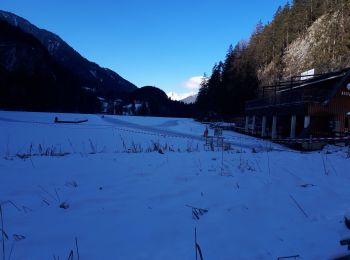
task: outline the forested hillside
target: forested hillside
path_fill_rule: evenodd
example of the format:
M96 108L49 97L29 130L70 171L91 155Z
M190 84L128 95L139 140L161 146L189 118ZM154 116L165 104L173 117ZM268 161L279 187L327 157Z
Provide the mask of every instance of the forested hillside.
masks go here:
M83 112L93 113L100 111L100 104L98 98L80 88L78 79L68 70L61 65L54 61L44 46L35 38L31 35L24 32L18 28L12 26L0 19L0 109L15 110L38 111Z
M240 42L234 47L230 46L224 61L214 65L211 76L203 82L197 100L197 106L202 116L207 115L229 117L241 114L244 109L244 102L258 95L259 86L271 84L279 80L287 78L313 68L319 73L350 67L350 0L295 0L291 3L278 8L271 22L266 24L259 21L249 40Z

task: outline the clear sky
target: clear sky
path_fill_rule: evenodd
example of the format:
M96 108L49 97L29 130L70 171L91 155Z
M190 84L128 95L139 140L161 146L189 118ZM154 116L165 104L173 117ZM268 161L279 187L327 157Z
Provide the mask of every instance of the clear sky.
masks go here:
M81 54L88 59L113 70L128 80L140 87L147 85L157 86L166 92L185 93L195 91L198 79L205 72L209 74L214 63L223 59L230 44L235 44L242 39L248 39L258 21L261 20L265 23L271 20L279 5L284 5L288 0L252 0L248 1L232 0L101 0L0 0L0 9L12 12L28 20L37 26L56 33Z

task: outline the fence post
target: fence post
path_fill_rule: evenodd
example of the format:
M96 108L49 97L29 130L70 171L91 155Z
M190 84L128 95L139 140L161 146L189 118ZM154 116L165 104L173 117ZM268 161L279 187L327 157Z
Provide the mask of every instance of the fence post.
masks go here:
M276 139L277 137L277 116L275 115L273 116L272 127L272 139Z
M245 133L249 132L248 131L249 125L249 116L246 116L245 119Z
M263 137L263 139L266 135L266 116L263 116L262 119L262 126L261 137Z
M291 123L290 136L291 139L294 139L296 135L296 124L297 122L296 115L292 115L291 119Z
M255 133L256 118L255 114L252 118L252 119L251 134L254 135Z

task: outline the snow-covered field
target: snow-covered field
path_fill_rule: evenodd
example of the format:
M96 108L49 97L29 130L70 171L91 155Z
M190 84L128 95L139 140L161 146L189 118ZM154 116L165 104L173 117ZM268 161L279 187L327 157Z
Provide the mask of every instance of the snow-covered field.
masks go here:
M197 241L202 251L204 259L276 259L283 256L300 255L299 259L329 259L346 254L347 248L340 245L339 240L350 237L350 231L344 224L344 216L350 212L350 163L346 148L328 147L321 152L303 153L231 132L224 132L225 139L232 144L232 149L224 152L205 149L201 136L205 126L189 119L125 117L110 116L12 112L0 112L0 199L4 232L0 237L0 256L3 256L3 239L6 259L68 259L71 250L77 260L77 242L80 259L195 259L194 229L197 228ZM53 123L55 116L62 120L89 119L86 123L74 125ZM208 210L201 212L192 207Z

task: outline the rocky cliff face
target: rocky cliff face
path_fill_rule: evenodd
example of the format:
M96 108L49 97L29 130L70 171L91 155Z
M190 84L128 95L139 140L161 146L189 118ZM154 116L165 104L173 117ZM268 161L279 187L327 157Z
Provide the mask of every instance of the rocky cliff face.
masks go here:
M270 84L277 80L276 72L280 70L280 75L282 75L282 79L286 79L292 76L299 75L303 72L314 68L316 74L328 72L350 67L350 17L344 15L342 11L339 10L334 12L325 14L319 18L299 37L287 46L282 52L281 57L278 61L274 60L267 65L261 68L258 72L259 78L264 86Z
M303 71L313 68L315 68L318 73L321 73L344 68L350 66L349 46L347 45L346 32L340 21L346 19L345 23L349 23L350 21L349 17L343 17L341 12L338 11L334 13L324 15L314 22L312 26L308 30L304 37L300 37L289 46L283 58L283 61L286 66L285 67L283 75L286 77L292 75L298 74Z

